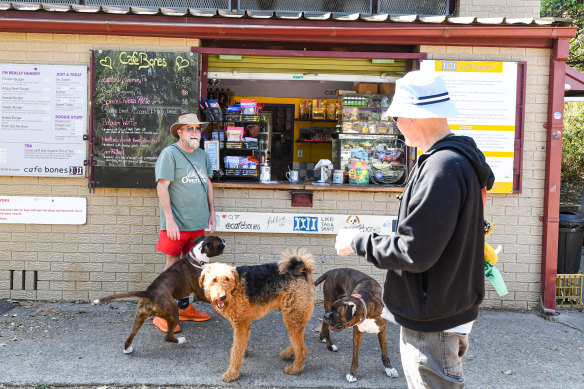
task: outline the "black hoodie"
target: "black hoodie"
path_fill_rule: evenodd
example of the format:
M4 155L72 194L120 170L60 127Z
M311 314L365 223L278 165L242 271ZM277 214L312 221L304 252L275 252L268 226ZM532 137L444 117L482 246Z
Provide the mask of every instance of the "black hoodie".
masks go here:
M471 137L450 135L435 143L428 151L420 156L417 165L404 189L399 211L396 235L388 237L362 233L356 236L351 245L357 253L379 268L388 269L384 287L384 302L399 324L409 329L426 332L443 331L474 320L478 314L478 307L484 297L484 243L482 187L492 188L494 176L483 155Z

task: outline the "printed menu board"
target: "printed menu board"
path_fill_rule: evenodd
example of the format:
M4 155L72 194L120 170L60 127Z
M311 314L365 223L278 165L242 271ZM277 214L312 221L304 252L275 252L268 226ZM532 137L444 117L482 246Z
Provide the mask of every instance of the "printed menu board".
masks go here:
M189 52L93 51L93 155L92 178L96 187L151 188L155 186L154 170L155 162L163 148L175 142L168 130L180 115L197 112L198 102L198 54Z
M87 70L86 66L62 65L15 64L0 64L0 175L13 176L74 177L85 176L84 162L87 155L87 141L83 139L87 128Z
M449 92L451 98L459 113L458 117L448 119L451 130L456 134L469 136L473 138L479 148L485 155L487 162L495 174L495 182L491 193L513 193L513 168L516 124L517 63L512 62L429 60L421 62L421 70L434 71L441 75Z

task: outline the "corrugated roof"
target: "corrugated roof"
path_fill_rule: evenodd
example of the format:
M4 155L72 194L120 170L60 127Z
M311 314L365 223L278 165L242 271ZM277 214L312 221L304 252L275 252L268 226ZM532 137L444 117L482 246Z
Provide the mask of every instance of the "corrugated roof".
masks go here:
M259 19L288 20L356 22L387 23L416 23L470 25L489 25L556 26L560 25L567 26L572 24L572 19L554 18L518 18L496 17L481 17L467 16L461 17L443 16L403 15L377 14L369 15L359 14L300 12L266 11L239 11L235 12L222 10L206 10L187 8L168 8L121 6L97 6L73 4L58 4L12 3L0 2L0 11L45 12L107 14L144 15L158 15L183 17L188 16L203 18Z

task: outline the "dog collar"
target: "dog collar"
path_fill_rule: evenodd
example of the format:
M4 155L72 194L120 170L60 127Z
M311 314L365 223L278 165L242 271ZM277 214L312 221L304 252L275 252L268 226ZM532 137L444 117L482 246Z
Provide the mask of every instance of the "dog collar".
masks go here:
M364 313L362 320L358 323L355 325L359 325L361 324L366 320L367 316L367 306L365 302L360 294L355 293L350 296L359 299L363 305Z
M188 254L189 262L194 266L201 267L199 266L204 266L209 260L209 259L205 253L204 255L201 251L203 243L203 241L199 243L190 250ZM191 260L195 262L195 264L191 261Z

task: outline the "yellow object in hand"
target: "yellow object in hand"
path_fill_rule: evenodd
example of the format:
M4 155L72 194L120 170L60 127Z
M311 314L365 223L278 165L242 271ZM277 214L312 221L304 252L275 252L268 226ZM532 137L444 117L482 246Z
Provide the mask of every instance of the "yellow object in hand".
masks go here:
M494 265L497 263L498 259L498 255L493 247L489 244L485 242L484 255L485 259L489 264Z

